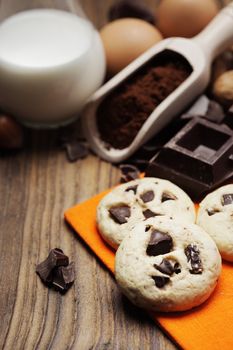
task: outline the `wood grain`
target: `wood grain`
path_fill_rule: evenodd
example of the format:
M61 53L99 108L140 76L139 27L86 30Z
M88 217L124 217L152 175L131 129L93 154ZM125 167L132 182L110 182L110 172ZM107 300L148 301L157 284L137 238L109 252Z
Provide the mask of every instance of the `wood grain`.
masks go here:
M1 154L0 161L0 282L0 314L1 318L0 337L0 349L13 350L51 349L56 350L72 349L83 350L100 349L168 350L177 349L157 327L146 314L133 306L120 294L113 278L85 245L65 224L63 218L64 209L84 200L118 182L119 172L116 168L92 155L84 160L72 164L67 161L63 150L58 145L58 140L61 130L55 131L27 131L27 144L22 152L15 154ZM61 247L75 264L76 270L76 279L74 285L64 297L59 294L44 287L35 273L35 265L44 259L52 247ZM98 28L106 21L107 9L113 1L82 0L82 4L85 11ZM4 8L4 1L0 0L0 13ZM79 123L75 123L76 133L80 133ZM153 7L156 1L145 1ZM9 3L13 0L5 0Z

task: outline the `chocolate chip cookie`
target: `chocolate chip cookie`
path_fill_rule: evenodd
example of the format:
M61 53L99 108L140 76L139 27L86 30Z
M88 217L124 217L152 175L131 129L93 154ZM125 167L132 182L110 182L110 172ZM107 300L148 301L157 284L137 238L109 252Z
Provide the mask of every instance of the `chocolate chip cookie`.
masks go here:
M223 259L233 262L233 184L223 186L211 193L206 196L200 204L197 219L197 223L213 238L216 243L221 254Z
M182 311L190 309L201 304L210 296L214 289L221 271L221 257L215 243L207 233L200 227L194 224L182 223L170 218L162 217L151 218L138 224L129 232L120 245L116 253L115 266L115 273L116 279L123 293L137 306L153 311L161 311L165 312L176 311Z
M99 231L102 236L113 248L117 248L127 233L130 228L138 223L146 220L151 217L162 216L166 215L170 217L174 217L182 222L195 222L195 211L194 204L185 192L169 181L156 178L149 178L138 179L124 184L117 187L102 199L97 209L97 223Z

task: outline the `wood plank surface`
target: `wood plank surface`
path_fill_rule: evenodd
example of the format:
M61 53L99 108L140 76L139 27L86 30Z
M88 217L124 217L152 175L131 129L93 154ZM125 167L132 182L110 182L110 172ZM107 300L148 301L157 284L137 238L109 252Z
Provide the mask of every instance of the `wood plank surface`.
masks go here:
M0 333L0 349L13 350L51 349L56 350L72 349L83 350L97 349L102 350L123 349L144 350L150 349L159 350L173 350L177 348L157 327L144 312L131 305L120 293L112 276L85 245L65 224L63 214L66 209L117 183L119 179L119 172L117 168L91 155L85 159L72 164L68 162L63 151L57 143L61 130L52 131L27 131L27 144L23 150L15 154L1 154L0 159L0 313L1 320ZM65 296L45 288L35 273L35 265L46 257L50 249L56 247L61 247L75 264L76 278L74 285ZM113 1L107 0L81 0L83 7L89 17L98 28L106 21L107 10ZM12 0L0 0L0 14L6 4L14 6ZM144 1L155 8L156 1ZM75 123L76 133L80 133L79 123ZM27 4L26 0L17 1Z

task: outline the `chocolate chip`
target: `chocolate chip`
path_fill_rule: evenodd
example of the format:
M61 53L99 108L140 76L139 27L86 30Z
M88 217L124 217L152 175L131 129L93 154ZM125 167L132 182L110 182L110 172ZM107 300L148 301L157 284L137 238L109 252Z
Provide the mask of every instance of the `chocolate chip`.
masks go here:
M146 225L145 230L145 232L148 232L151 228L153 226L149 225Z
M59 291L63 293L67 291L73 283L74 281L75 276L74 267L74 263L69 264L71 265L65 266L61 266L56 269L55 268L52 284L52 286Z
M138 168L136 166L128 164L123 164L119 166L119 167L121 171L121 177L120 181L121 183L125 183L139 178L140 176L140 172Z
M112 5L110 8L108 15L109 20L112 21L121 18L129 17L142 19L152 24L156 23L155 22L155 18L152 12L147 6L140 2L136 0L120 0Z
M131 214L131 212L130 207L126 205L122 205L122 206L111 207L109 210L110 215L113 220L117 223L119 224L123 224L127 222L127 218L129 218Z
M148 209L144 211L143 210L143 214L145 218L146 219L157 216L161 215L162 214L157 214L153 212L149 209Z
M144 203L146 203L152 201L154 199L154 195L155 196L153 191L148 191L144 193L140 196L140 197Z
M148 244L146 252L149 256L155 256L168 253L170 252L173 246L173 242L171 236L170 236L166 233L165 233L158 231L153 231L151 234L149 243Z
M180 266L178 262L174 262L173 260L163 259L160 265L154 264L154 267L159 271L163 273L171 276L174 272L175 273L177 274L181 272Z
M131 186L127 188L126 188L125 192L133 191L134 193L135 194L136 194L138 186L139 185L134 185L136 186Z
M221 212L217 209L208 209L206 210L209 216L215 215L216 213Z
M176 196L170 193L166 192L165 191L162 195L162 197L161 201L164 202L168 200L176 200L177 198Z
M222 205L229 205L233 203L233 194L226 194L222 196Z
M65 255L61 249L57 248L51 250L48 256L44 261L37 265L36 270L36 272L40 277L44 283L48 283L51 282L53 269L56 267L63 266L67 266L69 263L69 258Z
M191 269L189 270L191 274L201 274L203 270L202 262L200 258L200 252L197 246L193 244L189 244L185 249L185 254L187 257L188 262L192 263L191 264Z
M169 284L170 279L169 277L161 276L152 276L153 280L155 281L155 285L159 288L163 288L168 282Z
M175 263L173 269L174 267L174 272L177 274L181 273L181 271L180 264L177 262Z

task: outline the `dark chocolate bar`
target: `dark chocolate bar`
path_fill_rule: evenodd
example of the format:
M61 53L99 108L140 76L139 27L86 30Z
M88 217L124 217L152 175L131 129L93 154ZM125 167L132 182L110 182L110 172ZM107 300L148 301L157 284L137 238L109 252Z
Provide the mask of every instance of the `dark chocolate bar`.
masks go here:
M195 117L187 124L172 138L150 162L146 172L146 176L152 176L165 178L175 183L197 200L201 195L211 190L220 185L233 176L233 131L226 125L222 124L218 125L203 118Z

